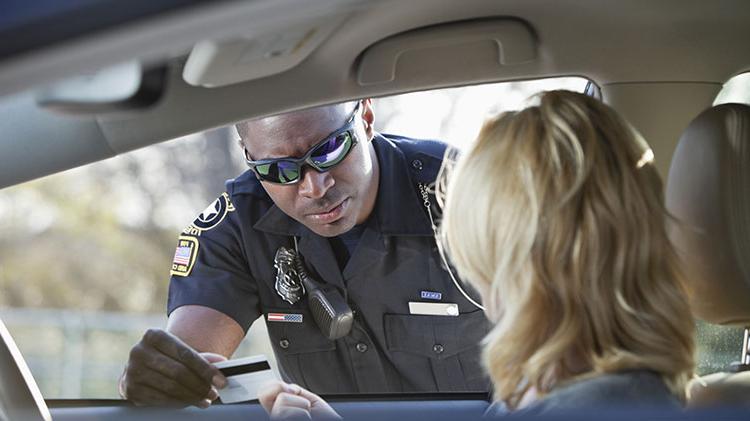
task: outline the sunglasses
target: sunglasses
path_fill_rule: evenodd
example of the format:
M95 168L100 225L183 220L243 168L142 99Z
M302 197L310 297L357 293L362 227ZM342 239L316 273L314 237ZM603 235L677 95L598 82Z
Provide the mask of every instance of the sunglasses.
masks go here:
M244 150L246 163L255 173L260 180L277 184L294 184L301 180L303 166L307 165L319 172L325 172L333 168L343 161L358 142L354 130L355 117L360 107L360 102L358 102L352 113L343 126L329 135L315 145L301 158L287 158L269 159L254 161L250 159L247 149Z

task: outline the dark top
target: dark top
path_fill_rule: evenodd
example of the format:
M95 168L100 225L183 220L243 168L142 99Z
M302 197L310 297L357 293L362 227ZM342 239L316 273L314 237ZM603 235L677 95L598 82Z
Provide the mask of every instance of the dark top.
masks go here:
M340 269L344 269L349 259L353 254L367 226L363 224L354 226L352 229L338 236L331 238L330 240L332 248Z
M339 267L329 239L317 235L276 207L251 171L227 182L227 191L205 210L179 237L169 290L168 313L183 305L203 305L222 312L235 320L246 330L258 317L265 315L271 342L284 379L321 393L429 392L438 391L487 391L490 385L479 363L479 342L489 329L483 313L465 299L453 285L447 272L442 269L432 230L416 184L434 182L446 145L435 141L419 141L391 135L377 135L373 141L380 167L379 193L373 213L366 223L357 245L343 270ZM318 280L338 288L355 312L354 326L350 334L335 341L328 340L319 330L308 309L305 297L294 305L284 301L275 290L274 256L279 246L293 248L293 236L299 237L299 252L304 257L309 272ZM458 304L460 316L411 315L408 303L431 301L422 297L440 298L439 302Z
M564 411L577 411L591 409L679 409L682 405L676 396L672 394L658 374L654 372L645 370L634 370L611 374L606 374L560 386L544 397L525 408L512 412L513 414L543 414ZM487 411L485 415L490 416L500 416L512 413L502 402L496 402Z

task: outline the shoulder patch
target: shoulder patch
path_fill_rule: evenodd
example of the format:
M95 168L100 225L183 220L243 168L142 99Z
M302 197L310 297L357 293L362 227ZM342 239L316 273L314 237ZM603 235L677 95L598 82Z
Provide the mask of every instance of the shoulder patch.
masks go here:
M181 276L189 276L193 268L197 255L199 247L199 243L197 239L189 236L182 235L178 238L178 242L173 259L170 275Z
M183 234L198 236L204 231L210 230L220 224L225 218L227 213L235 211L235 208L230 199L229 195L225 192L205 209L202 213L198 215L191 225L183 230Z

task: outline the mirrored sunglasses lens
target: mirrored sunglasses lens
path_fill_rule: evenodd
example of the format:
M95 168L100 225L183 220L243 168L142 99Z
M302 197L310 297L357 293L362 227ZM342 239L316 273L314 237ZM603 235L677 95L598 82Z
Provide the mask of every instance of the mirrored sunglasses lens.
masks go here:
M319 167L323 169L329 168L339 163L345 157L349 150L351 145L351 134L347 131L336 136L327 141L316 150L311 157L312 161Z
M257 172L263 180L277 183L286 184L296 182L299 177L299 173L300 173L298 165L292 162L284 161L278 161L280 162L269 163L256 166L256 170Z
M297 181L299 177L299 167L294 163L285 161L281 161L275 164L278 169L278 178L281 183L289 183Z

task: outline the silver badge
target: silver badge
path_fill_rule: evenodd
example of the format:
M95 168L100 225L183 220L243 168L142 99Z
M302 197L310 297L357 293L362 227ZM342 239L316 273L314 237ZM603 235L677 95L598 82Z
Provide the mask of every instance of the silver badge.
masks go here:
M301 282L295 268L296 252L288 249L282 246L277 250L274 261L274 266L277 271L275 289L280 297L291 304L294 304L301 299L305 292L304 287Z

